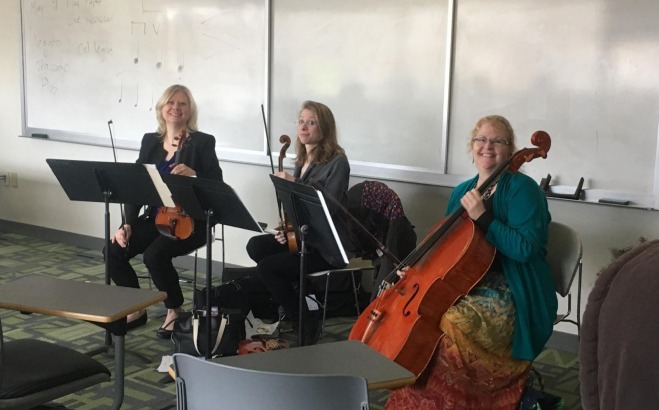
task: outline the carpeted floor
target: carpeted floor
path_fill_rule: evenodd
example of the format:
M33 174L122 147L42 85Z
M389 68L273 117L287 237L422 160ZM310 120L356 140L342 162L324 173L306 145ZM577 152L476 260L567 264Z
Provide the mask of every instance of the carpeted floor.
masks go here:
M100 249L91 250L14 233L0 232L0 284L27 274L49 275L59 278L104 283L104 266ZM132 331L126 336L125 397L122 409L175 409L175 387L167 375L156 371L163 355L172 355L173 343L154 337L163 320L166 308L161 304L148 309L150 319L146 325ZM34 338L62 344L83 352L91 351L103 346L105 333L101 328L89 323L43 315L24 315L14 311L0 310L5 340L25 338ZM581 409L579 391L578 368L578 358L572 353L548 349L539 356L534 365L542 377L546 391L564 398L566 410ZM56 402L70 409L111 409L113 393L113 380L65 397ZM332 318L320 343L324 343L346 339L352 324L350 318ZM385 391L377 391L370 394L371 409L383 409L389 393ZM94 356L114 372L114 357L108 353ZM182 284L187 301L191 300L191 285ZM134 267L147 275L145 268L138 262ZM144 279L143 286L148 288L149 282ZM180 272L191 276L192 272Z

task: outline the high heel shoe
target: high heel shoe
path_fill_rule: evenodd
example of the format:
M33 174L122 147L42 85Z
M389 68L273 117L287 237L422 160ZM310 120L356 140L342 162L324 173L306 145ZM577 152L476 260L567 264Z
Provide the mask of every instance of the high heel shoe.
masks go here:
M165 329L177 319L175 318L174 318L163 326L157 330L157 337L163 339L171 339L173 332L173 330Z
M126 323L126 330L128 331L137 328L146 324L148 319L148 316L146 310L145 310L143 314L136 319Z

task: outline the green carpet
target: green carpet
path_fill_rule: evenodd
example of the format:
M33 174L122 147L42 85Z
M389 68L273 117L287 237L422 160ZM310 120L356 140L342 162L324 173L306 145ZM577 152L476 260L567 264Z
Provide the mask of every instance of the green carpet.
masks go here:
M47 275L64 279L104 283L104 263L99 249L92 250L14 233L0 232L0 284L30 274ZM147 309L150 319L146 325L130 332L125 339L126 356L125 365L125 397L122 409L175 409L175 386L166 374L156 371L163 355L172 355L173 342L156 338L155 333L162 324L165 313L164 305L160 304ZM27 315L7 310L0 310L5 340L34 338L68 346L82 352L91 351L103 346L105 333L103 329L90 323L37 314ZM576 354L548 349L539 356L534 365L542 377L546 391L564 398L566 410L581 409L579 392L578 361ZM110 409L112 404L113 380L65 397L56 402L69 409ZM352 324L350 318L333 318L328 320L328 326L320 343L326 343L346 339ZM383 409L389 393L385 391L377 391L370 394L371 409ZM114 357L110 354L101 354L94 357L104 364L114 373ZM191 285L182 284L188 309L192 291ZM148 275L143 265L139 261L134 265L137 270ZM192 272L180 270L181 275L192 276ZM149 287L149 281L143 280L143 287Z

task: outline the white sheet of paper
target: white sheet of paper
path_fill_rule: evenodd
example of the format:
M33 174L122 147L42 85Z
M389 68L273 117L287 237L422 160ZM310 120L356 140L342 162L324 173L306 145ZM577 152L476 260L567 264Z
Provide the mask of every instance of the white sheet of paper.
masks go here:
M170 366L173 365L173 357L169 355L165 355L163 356L162 356L160 365L158 366L157 371L163 373L168 373Z
M279 325L279 321L269 324L264 323L261 319L254 317L252 312L250 311L247 316L247 320L245 322L246 338L250 340L252 336L257 335L269 335L273 336L277 330Z
M150 176L155 187L160 197L163 202L164 206L169 207L174 207L176 206L172 198L172 194L168 187L163 180L160 174L154 164L144 164L144 166Z

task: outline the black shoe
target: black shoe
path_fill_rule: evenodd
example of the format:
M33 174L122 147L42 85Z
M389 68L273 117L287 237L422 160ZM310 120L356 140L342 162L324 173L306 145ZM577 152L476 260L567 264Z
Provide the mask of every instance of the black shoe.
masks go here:
M169 330L162 327L157 330L157 337L161 339L171 339L173 332L173 330Z
M129 331L136 328L140 327L146 324L148 319L148 316L146 311L144 311L144 313L136 319L130 322L127 322L126 326L126 330Z
M157 337L163 339L167 340L171 339L174 330L170 330L166 329L166 327L173 323L176 319L177 318L173 319L162 327L157 330Z

